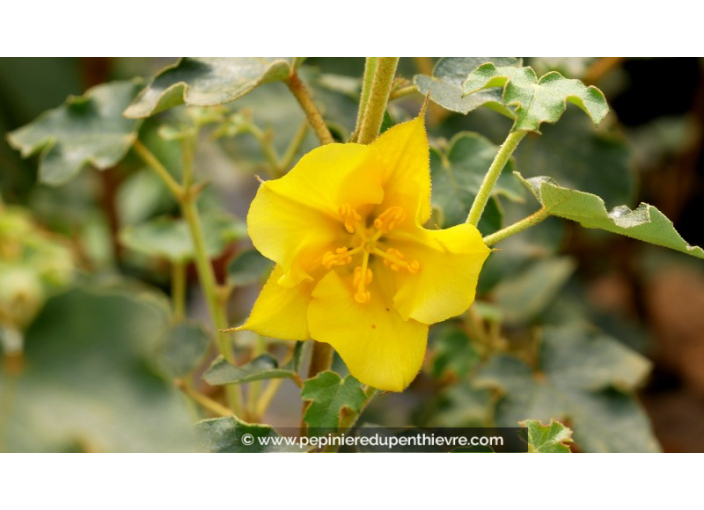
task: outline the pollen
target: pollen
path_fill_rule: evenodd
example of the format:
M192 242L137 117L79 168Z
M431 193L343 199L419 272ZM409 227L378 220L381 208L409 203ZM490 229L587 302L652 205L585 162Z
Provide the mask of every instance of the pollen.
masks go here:
M411 274L415 274L419 272L420 268L420 264L417 260L407 261L404 256L400 251L393 248L388 248L386 252L376 249L374 250L374 254L379 256L384 260L384 264L389 267L394 271L406 270Z
M338 207L338 212L343 222L346 230L350 234L354 233L361 222L361 217L359 213L349 204L344 204Z
M351 252L346 248L337 248L334 252L330 251L326 252L323 256L322 261L323 266L327 269L330 269L334 266L342 266L347 264L351 262L352 260Z
M381 233L385 233L389 232L395 228L404 220L406 215L404 210L398 206L394 206L389 208L376 218L373 223L374 227Z

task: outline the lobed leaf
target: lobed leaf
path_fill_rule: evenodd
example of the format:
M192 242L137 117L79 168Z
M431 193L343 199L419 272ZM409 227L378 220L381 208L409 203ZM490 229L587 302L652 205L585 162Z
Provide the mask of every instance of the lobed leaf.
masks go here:
M524 420L518 424L527 429L527 436L529 453L572 453L568 444L572 442L572 431L559 422L552 419L548 425L543 425L539 420Z
M704 260L704 251L701 247L691 246L685 242L675 229L671 221L656 208L642 202L634 211L625 206L616 207L608 212L603 200L595 195L562 187L552 179L545 177L536 177L525 180L517 171L516 174L532 192L536 198L552 215L575 221L588 228L597 228L682 252Z
M431 149L431 162L432 198L434 207L440 212L440 222L443 227L454 226L465 222L471 205L480 187L484 177L498 150L497 146L479 134L468 132L463 132L453 137L445 151ZM512 161L509 161L493 189L494 198L502 196L514 201L524 201L524 193L519 182L512 174L514 166ZM485 234L501 227L502 213L498 201L491 201L487 208L487 215L490 220L492 212L495 221L480 223L480 231Z
M184 377L196 368L203 358L212 339L200 323L188 322L179 322L170 325L162 335L160 348L157 357L158 363L169 376L176 378Z
M186 262L192 260L195 256L194 247L188 224L184 219L176 219L171 217L163 216L138 225L125 227L120 233L120 241L124 246L148 255L162 257L173 262ZM217 256L223 252L229 243L241 239L246 236L246 227L242 222L224 211L212 210L206 210L200 216L204 233L207 253L211 258Z
M10 133L8 139L10 145L21 151L23 158L39 152L39 181L51 185L61 185L73 178L85 165L89 164L100 170L112 167L122 159L136 139L141 122L123 117L122 113L141 89L140 81L111 82L91 88L82 96L69 96L64 104L43 114L31 123Z
M123 113L127 118L145 118L157 113L182 104L198 106L214 106L233 101L243 96L258 86L263 84L286 79L291 72L294 62L292 58L270 57L247 58L243 57L200 57L190 58L186 57L160 71L149 85Z
M658 451L659 446L653 434L647 417L635 398L634 391L649 373L651 365L648 360L612 338L591 331L580 325L546 328L543 332L539 354L534 369L515 356L503 354L493 357L479 372L475 381L476 386L498 390L500 397L496 407L495 420L497 426L512 426L526 417L544 422L569 419L573 425L575 439L582 450L593 452L622 452Z
M609 109L602 92L594 86L587 87L580 80L568 79L557 72L549 72L539 79L531 67L497 67L492 62L480 66L469 74L462 86L464 97L494 87L503 87L503 101L506 106L516 106L513 131L533 131L540 132L540 125L544 122L553 123L557 122L566 109L566 102L573 103L587 113L596 126L605 117Z
M300 379L296 371L292 370L293 367L286 366L280 368L276 358L268 354L264 354L257 357L248 363L241 366L235 366L231 364L221 356L214 361L203 376L204 380L212 385L241 384L260 380L271 379L290 378L300 384Z
M346 408L359 413L362 405L366 398L360 383L353 376L348 376L343 379L337 373L330 371L324 371L315 377L304 382L301 394L302 398L310 402L304 414L303 421L311 428L337 429L339 425L340 415Z
M262 255L255 249L250 249L240 253L237 257L230 262L227 269L229 283L238 287L249 285L264 281L274 267L274 263Z
M462 85L471 71L488 62L492 62L501 67L521 65L521 59L508 57L447 57L439 60L433 70L433 76L419 74L414 77L414 84L421 93L428 96L432 101L446 109L457 113L466 114L482 106L486 106L513 119L513 114L504 104L502 100L502 92L500 88L489 89L467 96L463 94Z
M215 453L268 453L301 452L309 450L293 445L287 444L274 428L268 425L246 423L234 416L202 420L196 424L196 429L200 438L203 449L208 452ZM264 444L259 441L263 438L269 438L274 440Z

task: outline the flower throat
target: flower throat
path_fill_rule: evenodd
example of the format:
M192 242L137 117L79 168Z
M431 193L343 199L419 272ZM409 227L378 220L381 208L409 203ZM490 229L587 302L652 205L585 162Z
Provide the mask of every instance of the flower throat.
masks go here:
M362 254L362 263L354 269L353 278L354 300L362 305L371 299L371 294L367 289L373 278L373 274L369 266L369 260L372 255L380 257L386 266L395 271L405 270L412 274L416 274L421 269L418 260L407 261L404 255L398 250L389 247L385 249L378 244L383 242L383 236L397 227L406 217L405 211L400 206L392 206L374 219L371 226L367 227L360 214L347 203L338 207L338 213L346 231L352 235L352 248L342 247L326 252L322 259L322 264L327 270L335 266L343 266L351 263L353 255Z

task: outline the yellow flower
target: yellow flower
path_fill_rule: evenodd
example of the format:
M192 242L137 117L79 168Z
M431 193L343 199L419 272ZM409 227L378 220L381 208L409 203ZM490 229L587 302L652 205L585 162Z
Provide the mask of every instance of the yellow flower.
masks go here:
M403 391L420 371L426 348L429 325L460 314L473 302L480 268L490 252L476 228L467 223L443 230L428 230L422 227L431 215L430 194L429 148L422 117L393 127L371 144L328 144L307 153L285 177L262 183L249 211L247 220L249 234L257 250L277 264L258 298L246 323L240 327L267 336L289 340L313 339L333 345L358 381L383 390Z

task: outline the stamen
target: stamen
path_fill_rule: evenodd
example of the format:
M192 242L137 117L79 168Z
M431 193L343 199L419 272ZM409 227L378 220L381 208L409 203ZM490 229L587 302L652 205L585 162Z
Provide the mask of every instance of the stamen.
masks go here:
M361 304L363 304L369 301L371 297L370 292L366 290L366 286L371 283L373 276L372 271L368 268L369 252L365 251L363 257L362 266L355 268L353 279L353 284L356 288L356 292L354 296L355 301Z
M420 269L420 264L416 259L410 262L406 261L404 255L398 250L391 248L384 252L377 248L375 248L373 253L384 259L384 264L389 267L394 271L398 271L404 269L412 274L416 274Z
M380 232L385 233L392 230L405 219L405 212L400 206L394 206L389 208L380 215L374 220L374 227Z
M324 254L322 260L322 264L326 269L330 269L334 266L341 266L350 263L352 259L351 255L361 250L356 249L351 251L344 247L342 248L337 248L335 252L329 251Z
M357 226L361 221L361 217L357 211L352 208L350 204L344 204L338 207L338 211L344 224L346 231L351 234L355 232Z

